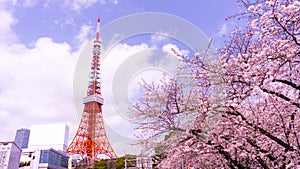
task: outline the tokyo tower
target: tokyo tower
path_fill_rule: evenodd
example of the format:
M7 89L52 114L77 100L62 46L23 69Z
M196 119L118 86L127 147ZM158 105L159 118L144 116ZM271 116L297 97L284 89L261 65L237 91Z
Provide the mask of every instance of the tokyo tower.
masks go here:
M92 51L93 55L91 67L87 92L87 96L83 98L84 107L83 112L79 126L75 136L70 144L67 149L68 154L72 155L77 154L88 157L90 165L93 165L95 161L99 159L99 155L105 155L110 158L116 158L117 156L109 142L105 131L102 111L102 107L104 100L101 93L101 84L99 75L100 65L100 52L101 48L100 33L100 18L98 16L96 37L93 43L93 49Z

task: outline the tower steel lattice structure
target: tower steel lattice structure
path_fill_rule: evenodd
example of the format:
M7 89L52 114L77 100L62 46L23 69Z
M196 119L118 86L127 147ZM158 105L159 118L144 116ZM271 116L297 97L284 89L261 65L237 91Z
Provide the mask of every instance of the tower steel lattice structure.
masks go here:
M77 154L87 156L92 165L98 159L98 155L105 155L110 158L116 158L117 156L112 147L109 141L105 131L102 111L102 107L104 100L101 93L101 85L99 73L100 67L100 55L101 51L100 30L100 18L98 16L96 37L93 43L93 49L92 51L93 55L89 79L87 92L87 96L83 98L84 107L83 112L79 126L77 131L72 141L68 147L67 151L70 155Z

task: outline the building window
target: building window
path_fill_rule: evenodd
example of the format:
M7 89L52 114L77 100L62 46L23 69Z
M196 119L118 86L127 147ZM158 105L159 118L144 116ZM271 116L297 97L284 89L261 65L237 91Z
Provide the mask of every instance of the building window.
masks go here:
M48 163L49 159L49 151L47 150L42 150L40 155L40 159L39 163Z
M66 168L68 167L68 157L62 155L56 152L54 152L50 150L41 150L40 157L40 162L38 163L47 163L52 165L53 166L58 166Z
M62 156L61 161L60 167L61 166L62 167L66 167L67 169L68 165L68 157L66 157Z

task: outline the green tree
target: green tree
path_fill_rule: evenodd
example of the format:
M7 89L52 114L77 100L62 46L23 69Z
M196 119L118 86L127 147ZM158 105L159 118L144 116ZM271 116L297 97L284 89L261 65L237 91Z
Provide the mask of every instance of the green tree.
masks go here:
M92 169L107 169L107 160L103 160L103 159L99 161L96 161Z
M123 156L124 157L117 158L116 163L116 169L124 169L125 167L125 157Z
M99 161L96 161L92 169L109 169L113 168L120 169L124 169L125 167L125 159L130 159L128 160L132 159L131 160L136 158L136 156L134 155L125 155L116 159L105 159L105 160L103 159ZM127 167L134 167L135 165L135 163L131 162L127 162Z
M131 160L136 158L136 156L134 155L124 155L124 156L117 158L116 163L116 169L124 169L125 167L125 159ZM133 167L135 166L133 162L128 161L127 163L127 167Z

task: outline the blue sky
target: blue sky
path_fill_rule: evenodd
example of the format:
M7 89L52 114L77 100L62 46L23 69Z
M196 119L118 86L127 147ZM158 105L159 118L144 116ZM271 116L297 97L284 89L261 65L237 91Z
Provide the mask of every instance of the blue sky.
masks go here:
M190 0L185 1L173 0L155 1L127 0L38 0L0 0L0 15L1 19L0 32L0 122L3 126L0 130L0 141L13 140L16 130L23 127L30 128L31 124L44 123L67 123L70 127L70 140L77 129L78 121L76 113L80 114L82 107L81 100L85 93L87 78L81 80L82 84L73 86L74 76L79 72L83 77L87 77L89 62L82 72L78 67L82 61L82 55L86 55L86 44L94 37L96 29L96 21L100 10L101 16L101 27L104 27L113 21L120 20L119 18L132 14L147 12L158 12L170 14L184 19L198 28L208 37L213 37L215 46L222 45L223 35L227 35L235 25L233 20L225 21L226 17L232 15L238 11L236 0L212 0L208 1ZM118 112L116 105L117 98L111 98L114 82L114 78L118 78L117 74L126 62L137 63L127 59L138 54L143 55L155 62L151 56L158 47L161 52L170 51L170 47L184 53L189 53L186 48L166 37L172 36L172 32L157 32L157 34L141 37L131 37L124 40L110 50L106 50L108 57L103 62L102 68L103 78L103 94L106 101L103 109L105 120L109 126L111 141L118 154L132 153L125 145L133 139L127 135L132 135L132 124L126 122L127 118ZM156 80L159 75L158 69L150 71L146 70L134 74L134 77L127 77L132 84L125 87L126 98L135 99L139 97L140 89L137 84L137 77L142 77L151 80ZM125 27L116 28L116 34L111 34L110 41L123 35L118 34ZM165 64L169 60L163 57L155 65L160 64L173 69L171 64ZM131 68L131 71L141 69L139 66L124 65ZM135 22L124 26L128 29L135 27ZM73 90L76 86L80 91L78 95ZM121 90L125 86L114 86ZM141 24L152 21L143 20ZM190 32L182 32L187 34ZM139 63L147 61L143 60Z
M181 0L171 1L173 0L155 1L157 2L150 1L130 0L132 1L118 0L109 0L97 2L92 0L90 2L87 0L74 0L75 2L70 0L62 1L55 0L51 1L36 1L32 0L32 4L24 4L25 1L17 1L16 6L10 6L18 22L12 27L21 42L28 45L40 37L50 37L57 42L67 42L73 45L76 45L75 38L83 24L94 25L99 9L101 14L101 24L104 25L120 17L140 12L160 12L172 14L184 18L195 25L209 37L216 36L225 25L225 17L234 14L237 10L237 4L234 0L220 1L222 0L201 1L191 0L185 1Z

